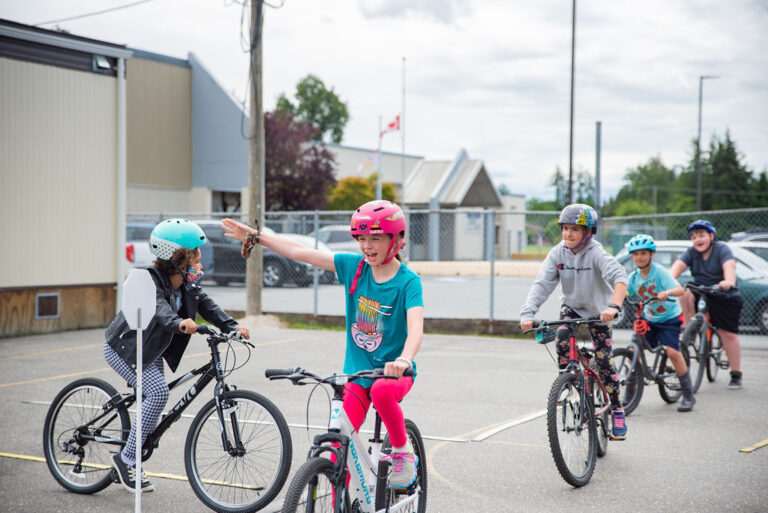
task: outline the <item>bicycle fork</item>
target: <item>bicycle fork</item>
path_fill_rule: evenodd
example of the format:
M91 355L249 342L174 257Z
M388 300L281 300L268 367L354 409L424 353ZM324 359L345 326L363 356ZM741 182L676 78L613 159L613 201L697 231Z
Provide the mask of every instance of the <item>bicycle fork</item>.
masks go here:
M224 391L221 383L217 383L214 393L222 441L224 450L232 456L241 457L245 455L245 449L240 436L239 423L237 419L237 411L239 407L236 402L222 401L221 397ZM234 444L230 441L229 434L226 425L225 416L229 417Z

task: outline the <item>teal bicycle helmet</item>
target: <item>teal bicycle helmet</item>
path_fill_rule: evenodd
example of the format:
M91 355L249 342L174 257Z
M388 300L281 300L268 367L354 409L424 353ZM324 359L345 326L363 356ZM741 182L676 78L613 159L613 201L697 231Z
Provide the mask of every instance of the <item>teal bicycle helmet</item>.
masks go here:
M152 253L160 260L170 260L174 252L181 248L193 250L206 243L207 239L202 229L194 222L184 219L170 219L157 224L150 235L150 248Z
M635 251L642 249L647 249L652 251L656 251L656 245L654 240L652 236L647 234L638 234L631 238L628 242L626 246L627 250L630 254Z

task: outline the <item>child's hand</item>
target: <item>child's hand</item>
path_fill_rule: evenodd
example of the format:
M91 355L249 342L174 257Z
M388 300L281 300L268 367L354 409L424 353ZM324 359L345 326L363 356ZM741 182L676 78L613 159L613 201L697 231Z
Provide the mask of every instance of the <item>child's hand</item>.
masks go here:
M404 372L409 368L410 368L410 364L406 362L404 358L400 359L386 363L384 369L384 374L391 376L397 376L398 378L402 377Z
M666 300L669 294L668 295L668 291L662 291L657 294L657 298L661 301L662 301Z
M240 335L246 339L249 339L249 329L245 327L238 327L236 330Z
M232 219L226 218L222 220L222 227L225 232L225 237L232 238L241 241L243 241L247 233L256 233L250 227Z
M534 321L532 320L528 320L526 321L521 321L520 323L521 331L525 331L529 330L533 328Z
M613 321L618 316L619 310L613 307L609 307L601 313L600 316L600 320L607 323Z
M192 334L197 332L197 326L193 319L183 319L179 324L179 330L183 333L188 334Z

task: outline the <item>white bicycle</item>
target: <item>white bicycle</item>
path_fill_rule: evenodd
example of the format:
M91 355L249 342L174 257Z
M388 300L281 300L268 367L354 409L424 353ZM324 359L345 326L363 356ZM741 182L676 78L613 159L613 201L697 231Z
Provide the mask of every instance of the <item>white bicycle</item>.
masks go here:
M362 371L351 375L334 375L324 378L298 367L294 369L267 369L265 373L268 379L287 379L297 386L311 383L328 385L333 389L328 432L316 436L306 461L295 474L290 484L283 507L283 513L306 512L361 513L410 512L424 513L426 509L427 478L426 455L420 432L413 421L405 419L406 433L418 459L416 481L406 489L389 489L390 463L381 459L392 452L388 434L382 441L382 420L376 412L373 437L369 440L370 444L366 448L343 409L343 391L346 383L359 379L394 379L396 376L385 376L382 369ZM326 457L326 453L335 455L335 463ZM351 478L347 487L347 475Z

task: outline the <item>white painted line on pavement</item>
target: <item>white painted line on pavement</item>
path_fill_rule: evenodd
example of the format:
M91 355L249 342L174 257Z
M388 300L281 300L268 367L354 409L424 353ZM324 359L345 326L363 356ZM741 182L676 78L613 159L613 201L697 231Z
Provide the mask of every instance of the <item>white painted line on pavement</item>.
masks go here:
M546 410L541 410L517 419L484 432L475 437L470 441L477 442L481 442L494 435L502 431L530 421L546 415Z

